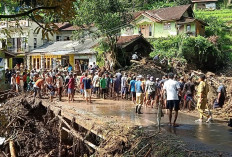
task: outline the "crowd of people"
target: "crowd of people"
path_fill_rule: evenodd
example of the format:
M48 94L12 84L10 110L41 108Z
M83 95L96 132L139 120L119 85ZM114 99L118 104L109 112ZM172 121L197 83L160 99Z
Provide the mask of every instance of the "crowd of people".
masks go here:
M25 92L33 92L35 97L38 95L40 99L46 93L50 95L50 101L52 102L55 95L61 102L63 96L68 96L68 102L74 101L74 97L75 93L80 93L83 98L85 99L87 104L92 102L92 97L106 99L120 100L119 99L132 101L135 105L135 112L138 114L142 114L141 110L142 106L147 107L156 108L161 104L163 109L169 110L169 124L173 126L179 126L176 122L179 109L189 111L196 109L199 111L200 116L197 122L202 122L203 118L207 118L206 122L209 122L213 118L209 113L204 111L207 109L207 95L209 90L205 75L201 74L198 81L194 75L190 75L187 77L179 77L171 73L160 78L149 75L145 77L141 75L136 75L132 73L123 73L119 71L116 73L111 73L103 68L103 70L94 64L94 66L89 66L89 68L79 76L75 72L68 70L52 70L36 71L35 69L30 71L26 70L22 72L18 71L14 73L6 71L6 80L10 83L12 88L17 92L21 90ZM218 89L218 96L215 102L221 107L223 106L226 95L225 88L222 83ZM173 109L175 113L173 122L172 114ZM197 84L199 88L195 88Z

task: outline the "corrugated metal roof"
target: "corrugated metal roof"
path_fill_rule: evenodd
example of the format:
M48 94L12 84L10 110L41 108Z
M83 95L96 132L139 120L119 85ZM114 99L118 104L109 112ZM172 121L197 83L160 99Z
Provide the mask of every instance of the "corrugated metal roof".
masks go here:
M30 52L29 55L32 54L41 53L48 54L59 55L76 54L80 54L87 53L91 54L95 53L93 49L92 51L92 47L97 44L98 41L97 40L93 41L92 39L87 39L83 42L75 41L59 41L52 43L48 43Z

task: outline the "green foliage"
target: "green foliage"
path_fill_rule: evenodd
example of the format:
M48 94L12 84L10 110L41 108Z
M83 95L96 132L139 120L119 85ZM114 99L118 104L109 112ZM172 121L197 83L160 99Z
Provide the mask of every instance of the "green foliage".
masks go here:
M176 0L177 5L182 5L191 4L191 0Z
M95 51L99 52L97 54L97 65L101 67L102 66L104 66L105 60L104 61L105 56L105 52L108 52L110 49L109 45L103 40L99 42L99 44L95 49Z
M141 6L140 10L150 10L162 8L168 7L172 7L178 5L174 2L170 2L168 3L165 1L161 2L163 1L159 1L157 2L156 0L155 2L146 4L142 7Z
M221 49L222 51L227 53L229 56L232 56L232 21L232 11L229 9L220 9L222 10L206 11L196 11L195 14L197 18L205 21L209 26L206 26L206 35L207 37L215 35L219 36L220 41L221 45ZM229 58L232 59L231 57Z
M181 60L185 60L189 63L194 64L197 68L211 70L216 70L217 67L220 67L225 60L226 56L225 54L221 52L220 48L220 44L217 46L214 45L205 38L201 36L196 37L180 36L174 36L176 37L162 38L156 39L155 41L151 42L154 48L154 51L149 55L152 57L160 53L161 57L175 58L180 58Z

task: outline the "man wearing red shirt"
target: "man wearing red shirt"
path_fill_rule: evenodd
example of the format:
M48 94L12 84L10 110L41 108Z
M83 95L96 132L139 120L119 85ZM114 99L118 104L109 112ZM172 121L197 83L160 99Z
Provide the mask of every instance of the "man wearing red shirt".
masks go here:
M80 79L80 91L84 99L84 86L83 82L82 82L85 77L85 74L83 73Z
M75 81L72 74L69 74L70 79L69 80L68 85L67 83L68 89L68 101L70 104L70 97L73 103L74 101L74 95Z
M23 81L24 85L23 86L24 92L26 92L27 86L27 73L25 72L23 72Z

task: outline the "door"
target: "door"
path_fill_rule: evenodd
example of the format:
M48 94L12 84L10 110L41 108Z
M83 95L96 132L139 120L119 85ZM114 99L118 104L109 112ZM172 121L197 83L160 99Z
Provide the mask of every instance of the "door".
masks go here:
M147 25L142 25L141 28L141 33L142 33L144 37L148 37L149 35L149 26Z

